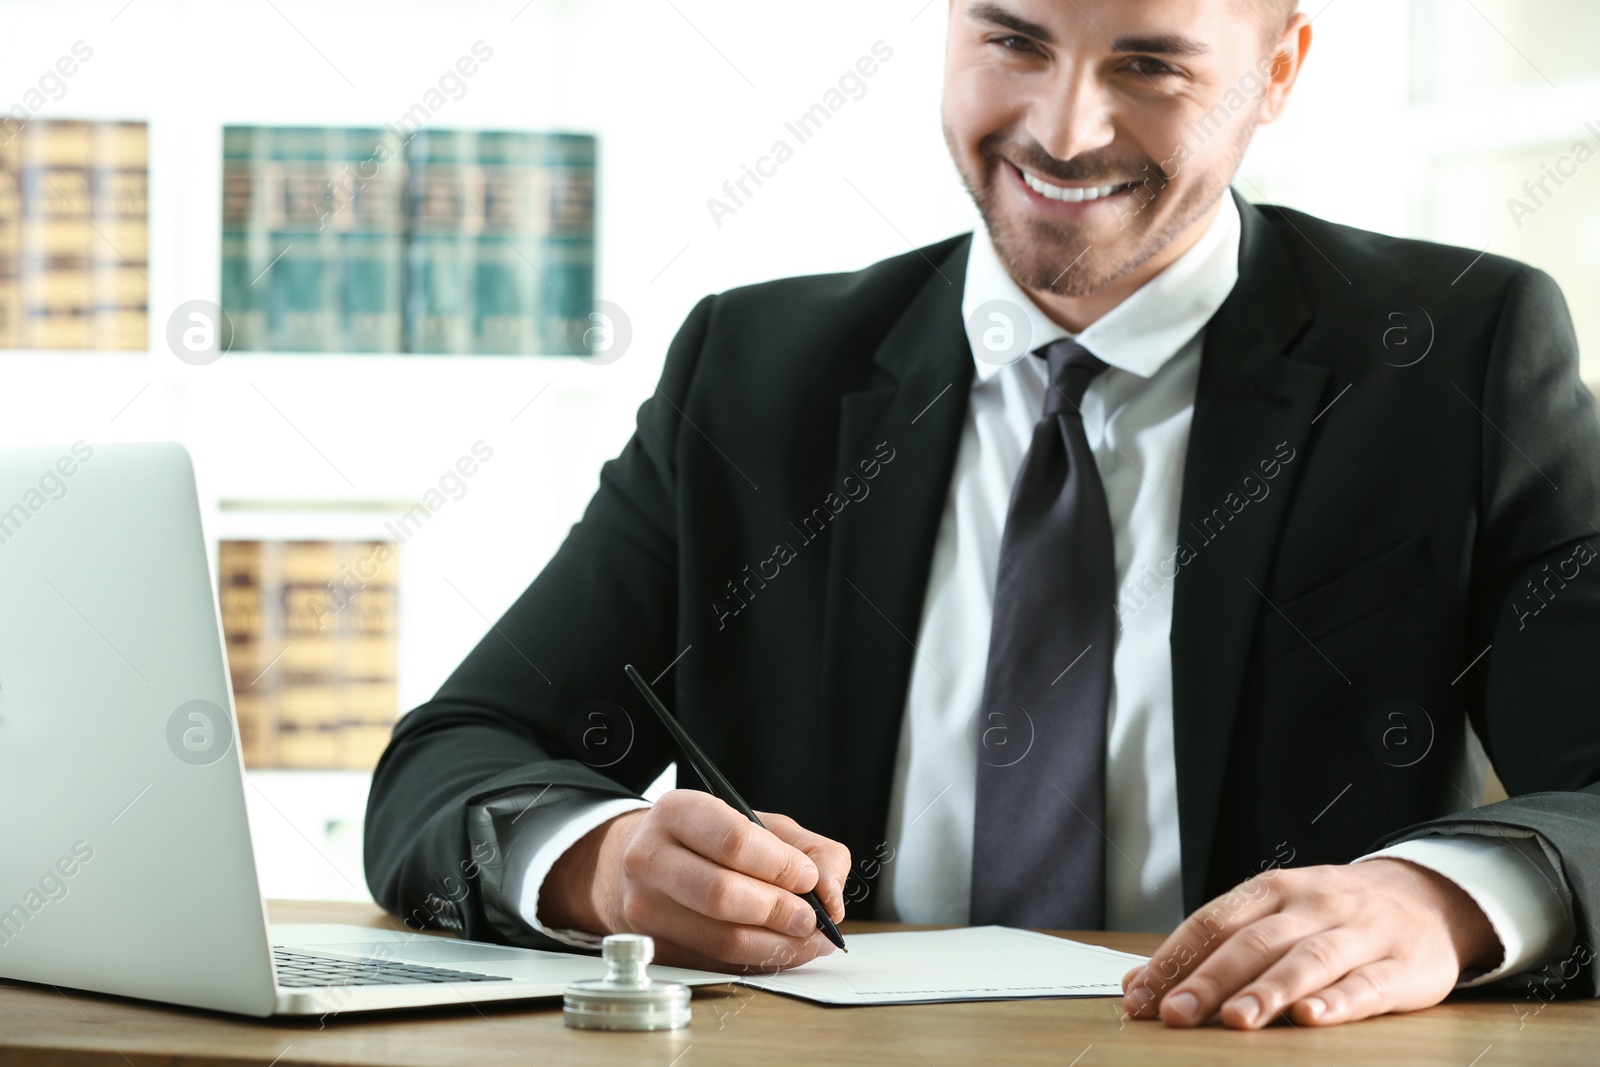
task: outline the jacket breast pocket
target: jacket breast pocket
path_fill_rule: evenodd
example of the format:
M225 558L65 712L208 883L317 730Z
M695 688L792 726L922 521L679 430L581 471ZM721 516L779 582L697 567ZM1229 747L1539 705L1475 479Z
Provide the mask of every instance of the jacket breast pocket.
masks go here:
M1436 570L1427 537L1419 534L1315 587L1267 609L1258 634L1257 661L1264 664L1303 647L1356 622L1435 580Z

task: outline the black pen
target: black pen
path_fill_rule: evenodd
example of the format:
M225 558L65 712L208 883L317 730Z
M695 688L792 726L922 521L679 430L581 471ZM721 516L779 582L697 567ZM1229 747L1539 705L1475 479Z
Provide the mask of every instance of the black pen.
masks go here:
M676 720L636 669L631 664L624 667L625 672L677 742L683 753L713 795L727 803L757 825L765 828L760 819ZM837 947L847 952L843 938L814 891L808 891L800 895L815 913L819 930Z

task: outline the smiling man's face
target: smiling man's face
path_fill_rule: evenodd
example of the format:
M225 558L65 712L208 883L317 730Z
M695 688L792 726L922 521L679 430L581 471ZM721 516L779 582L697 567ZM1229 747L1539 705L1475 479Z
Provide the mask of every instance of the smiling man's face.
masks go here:
M1293 76L1278 50L1304 20L1283 0L951 0L943 115L946 142L1005 265L1025 288L1066 298L1086 296L1160 268L1198 235L1199 222L1227 189L1256 125L1276 117Z

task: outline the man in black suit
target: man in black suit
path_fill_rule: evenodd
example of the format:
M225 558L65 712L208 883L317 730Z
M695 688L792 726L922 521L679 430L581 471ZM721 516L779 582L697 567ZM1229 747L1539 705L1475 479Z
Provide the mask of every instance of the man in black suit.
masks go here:
M435 696L402 720L376 774L367 821L367 876L379 901L416 924L534 946L587 945L615 929L654 934L667 962L726 968L801 964L829 950L797 893L815 887L831 914L941 921L1173 930L1149 963L1125 979L1128 1013L1177 1025L1328 1024L1431 1005L1464 983L1592 996L1600 921L1600 568L1594 568L1600 433L1561 294L1544 273L1494 256L1367 233L1236 199L1229 186L1253 129L1280 114L1311 40L1291 0L951 0L944 117L947 141L986 227L847 274L772 281L703 299L687 317L630 440L558 554ZM629 661L660 682L683 723L765 817L766 831L694 788L638 799L675 752L622 676ZM1472 756L1480 741L1513 799L1477 808Z

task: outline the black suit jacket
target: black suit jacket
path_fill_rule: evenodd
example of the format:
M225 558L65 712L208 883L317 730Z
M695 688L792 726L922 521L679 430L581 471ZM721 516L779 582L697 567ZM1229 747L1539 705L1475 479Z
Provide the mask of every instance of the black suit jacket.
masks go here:
M1341 227L1288 209L1243 204L1239 283L1207 327L1183 485L1178 559L1170 640L1184 904L1190 911L1266 867L1346 862L1380 844L1459 822L1543 840L1556 852L1575 897L1579 931L1558 989L1593 995L1600 926L1600 568L1600 421L1577 372L1576 342L1561 294L1548 275L1507 259ZM505 823L530 803L547 803L578 788L635 796L674 758L673 745L622 675L625 662L655 678L682 721L756 809L781 811L846 845L860 862L849 894L854 917L871 917L872 861L884 841L892 768L933 548L974 372L960 310L969 234L847 273L779 280L704 298L671 344L657 392L639 408L636 435L602 471L599 490L557 554L432 699L402 719L375 775L366 824L367 878L378 901L417 924L539 945L494 905ZM1458 776L1470 719L1513 799L1473 811Z

